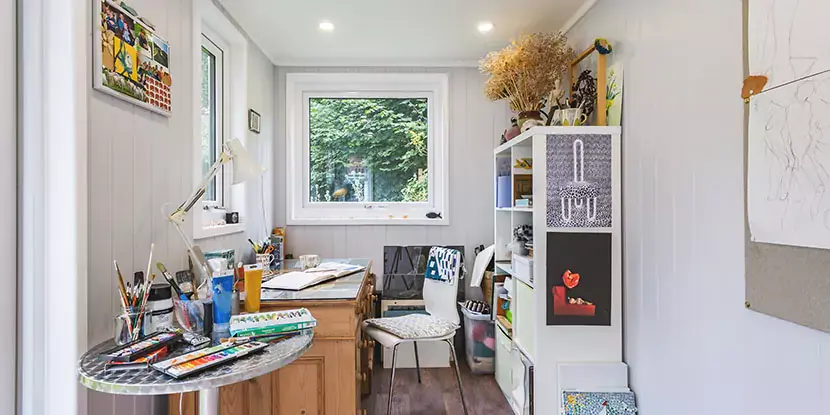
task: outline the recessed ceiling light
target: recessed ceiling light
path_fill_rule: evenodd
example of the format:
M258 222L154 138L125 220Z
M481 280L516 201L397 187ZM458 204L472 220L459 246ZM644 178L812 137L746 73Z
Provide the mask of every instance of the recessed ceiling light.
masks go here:
M477 27L478 31L483 34L489 33L490 32L494 29L494 25L493 23L488 21L483 21L485 22L480 22Z
M333 23L329 21L325 20L319 23L319 29L326 32L331 32L335 30L335 27Z

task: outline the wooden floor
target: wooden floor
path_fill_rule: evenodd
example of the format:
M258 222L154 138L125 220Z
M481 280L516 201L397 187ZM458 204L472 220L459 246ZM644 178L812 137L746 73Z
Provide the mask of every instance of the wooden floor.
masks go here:
M392 414L397 415L462 415L463 411L453 367L433 369L421 369L422 384L418 384L415 369L397 369L396 374ZM465 361L461 359L461 371L465 397L469 415L504 415L513 414L493 375L472 375ZM372 393L362 401L368 415L385 415L387 409L389 385L391 370L376 366L374 372Z

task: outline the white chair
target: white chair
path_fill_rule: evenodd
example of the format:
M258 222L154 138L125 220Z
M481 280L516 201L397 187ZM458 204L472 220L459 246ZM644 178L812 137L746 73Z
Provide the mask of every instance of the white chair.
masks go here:
M458 360L452 340L459 326L460 318L456 307L458 283L462 276L460 265L460 253L456 250L449 250L458 254L459 265L456 269L457 275L448 283L428 278L424 280L423 296L427 313L433 317L455 324L456 328L451 333L438 337L403 338L363 322L362 326L365 333L386 348L393 348L392 367L388 402L387 415L391 413L398 346L409 342L413 343L414 348L418 383L421 383L419 360L417 342L439 341L448 343L455 370L464 413L466 415L467 410L460 373ZM432 248L428 262L434 259L433 253L436 248ZM385 321L395 321L393 318L388 320Z

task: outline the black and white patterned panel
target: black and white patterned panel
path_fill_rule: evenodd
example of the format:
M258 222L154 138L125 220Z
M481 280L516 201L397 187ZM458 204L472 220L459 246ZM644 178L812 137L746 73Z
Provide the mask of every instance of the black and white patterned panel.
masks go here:
M552 228L608 228L612 226L612 155L613 147L611 135L586 134L582 135L547 135L547 227Z

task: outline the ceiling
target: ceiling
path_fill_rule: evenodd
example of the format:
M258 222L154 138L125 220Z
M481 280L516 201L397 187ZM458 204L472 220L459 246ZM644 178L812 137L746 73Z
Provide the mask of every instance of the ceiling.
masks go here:
M472 66L488 52L502 47L519 34L540 30L549 31L562 29L580 10L584 4L596 1L576 0L219 0L227 10L274 63L281 66L302 65L344 66L357 65ZM488 34L478 33L477 26L480 21L491 21L496 27ZM335 30L329 33L321 31L318 27L323 19L335 24Z

